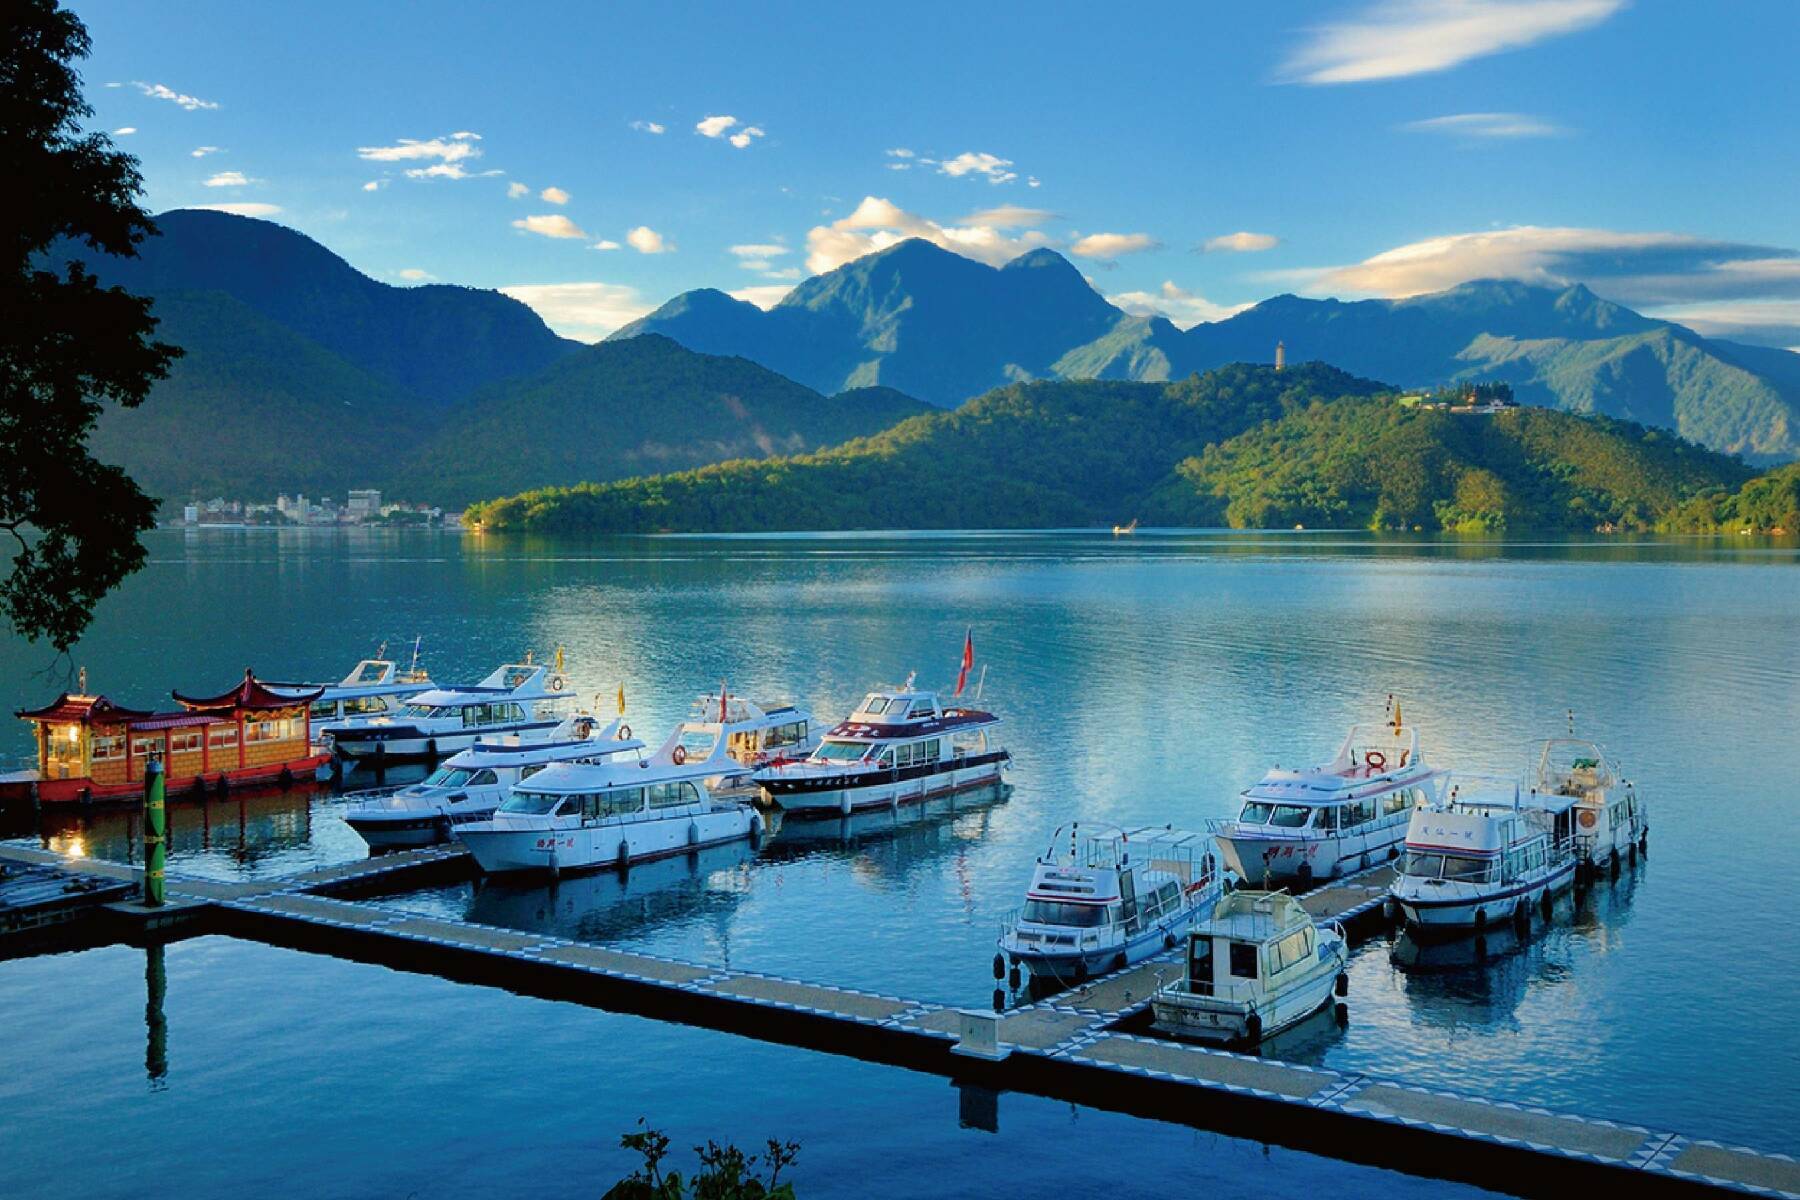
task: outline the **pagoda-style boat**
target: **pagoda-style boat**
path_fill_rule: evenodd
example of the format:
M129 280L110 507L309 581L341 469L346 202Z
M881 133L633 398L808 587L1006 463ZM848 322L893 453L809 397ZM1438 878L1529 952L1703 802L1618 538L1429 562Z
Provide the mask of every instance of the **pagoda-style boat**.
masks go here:
M0 776L0 799L32 799L45 804L123 799L140 794L148 761L158 757L165 766L167 787L172 790L260 783L287 783L314 776L328 756L312 744L309 710L321 690L274 689L247 670L241 683L222 694L201 697L172 692L180 710L159 712L124 707L101 695L65 693L49 706L16 714L36 727L37 767Z

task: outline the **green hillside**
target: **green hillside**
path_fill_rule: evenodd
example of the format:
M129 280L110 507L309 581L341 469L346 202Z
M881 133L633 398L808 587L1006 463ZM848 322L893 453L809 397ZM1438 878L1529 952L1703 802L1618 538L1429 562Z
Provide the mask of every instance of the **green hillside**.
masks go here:
M1792 536L1800 534L1800 462L1782 467L1750 480L1735 492L1722 489L1712 489L1688 501L1661 522L1662 528L1681 532L1770 533Z

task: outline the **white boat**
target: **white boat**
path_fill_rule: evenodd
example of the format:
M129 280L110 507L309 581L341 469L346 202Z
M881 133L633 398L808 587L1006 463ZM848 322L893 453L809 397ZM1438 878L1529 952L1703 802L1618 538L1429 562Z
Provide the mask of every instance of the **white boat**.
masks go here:
M1397 706L1385 725L1353 725L1330 763L1302 769L1271 768L1257 784L1243 792L1238 817L1211 825L1227 866L1252 885L1269 886L1290 883L1302 889L1396 856L1414 808L1438 798L1441 773L1425 763L1417 729L1403 724Z
M696 699L687 721L683 722L676 735L682 760L696 756L711 757L720 742L735 768L707 781L714 798L758 799L761 790L754 777L755 769L775 763L803 760L820 744L810 714L794 705L755 701L729 694L723 687L718 694L703 694Z
M553 764L514 788L489 820L459 825L454 831L484 872L567 871L614 867L757 836L764 829L762 816L746 804L712 797L706 780L731 773L736 766L721 742L706 758L682 754L678 728L654 755L636 760Z
M1622 858L1634 858L1646 846L1648 830L1647 808L1630 781L1624 779L1618 763L1593 742L1572 738L1547 739L1540 747L1532 777L1532 789L1535 795L1573 798L1575 817L1574 852L1585 870L1609 866L1616 870Z
M595 717L579 714L563 721L546 740L528 740L512 735L478 743L449 757L421 782L352 796L343 820L373 849L423 846L449 840L455 826L491 818L511 788L556 762L593 762L644 749L644 743L630 738L629 729L616 720L603 728Z
M1253 1045L1305 1019L1347 991L1347 950L1341 928L1317 925L1297 900L1283 892L1238 890L1218 901L1210 918L1199 923L1189 935L1186 968L1181 977L1162 987L1151 1000L1156 1030L1178 1037Z
M964 707L943 707L935 693L907 688L870 692L850 717L825 733L816 749L802 761L774 762L753 773L764 800L792 813L848 813L857 809L906 803L998 782L1010 758L993 734L1001 720L990 712Z
M1222 876L1208 836L1164 827L1102 827L1089 833L1074 825L1056 830L1048 850L1038 858L1023 906L1003 919L994 964L995 979L1009 976L1012 988L1020 987L1020 970L1058 981L1081 980L1093 974L1119 969L1177 945L1196 919L1210 911L1222 893Z
M330 732L321 740L340 757L356 761L392 762L439 759L483 741L509 736L545 741L574 705L576 699L567 676L556 666L528 663L503 665L475 686L433 688L413 696L392 715L379 716Z
M1572 851L1573 797L1525 793L1518 779L1458 773L1444 802L1412 811L1401 869L1389 887L1395 910L1413 933L1478 931L1507 920L1528 924L1533 905L1543 905L1547 912L1555 895L1573 884L1577 863Z
M402 671L394 661L378 658L358 662L351 672L336 683L264 683L272 692L302 697L319 693L309 706L309 717L315 737L361 723L376 717L396 713L408 698L434 687L426 674L415 667Z

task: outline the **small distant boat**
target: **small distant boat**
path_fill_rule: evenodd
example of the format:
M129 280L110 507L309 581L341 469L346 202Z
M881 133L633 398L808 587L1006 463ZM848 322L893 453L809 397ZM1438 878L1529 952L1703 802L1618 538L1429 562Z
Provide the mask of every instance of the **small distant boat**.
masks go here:
M1585 869L1592 870L1609 866L1616 870L1622 858L1634 858L1647 844L1648 827L1647 808L1630 781L1624 779L1618 763L1593 742L1571 737L1550 739L1541 744L1532 776L1533 795L1573 798L1575 823L1573 838L1575 855Z
M1573 885L1577 863L1572 851L1573 797L1533 793L1527 798L1518 779L1457 774L1448 798L1441 804L1412 810L1401 870L1390 887L1394 908L1413 933L1477 931L1509 919L1526 924L1535 905L1544 905L1546 913L1555 894Z
M1171 1036L1223 1043L1256 1044L1301 1021L1347 992L1346 942L1339 927L1317 925L1297 900L1283 892L1240 890L1221 898L1208 919L1199 923L1189 935L1186 969L1181 977L1159 989L1152 1001L1155 1029Z
M1088 833L1073 825L1056 830L1048 850L1038 858L1023 906L1003 919L994 966L996 980L1010 975L1013 988L1020 986L1020 969L1063 982L1124 967L1177 944L1197 917L1210 911L1222 893L1222 875L1207 836L1166 827L1121 828L1105 826Z
M545 741L531 741L515 735L485 741L454 754L419 783L351 797L343 819L373 850L423 846L450 840L455 826L491 818L512 787L528 780L554 762L595 762L644 749L644 743L630 738L630 730L619 719L603 727L593 716L578 714L563 721Z
M1393 703L1387 724L1353 726L1330 762L1310 768L1269 770L1260 782L1242 793L1243 803L1237 819L1212 824L1227 866L1254 885L1291 882L1302 889L1396 855L1414 808L1432 801L1441 789L1440 772L1425 763L1417 729L1404 724L1399 705Z
M764 828L763 817L748 805L711 796L707 778L728 774L737 767L721 742L708 757L688 757L682 748L679 728L647 759L555 763L515 786L488 821L465 823L453 830L484 872L560 872L615 867L758 836Z
M1139 523L1138 519L1134 518L1127 525L1113 525L1112 532L1114 536L1126 536L1134 534L1137 530Z
M340 758L388 763L438 759L469 747L480 741L509 736L546 740L574 705L576 699L560 663L553 666L528 662L503 665L475 686L435 687L412 696L397 712L327 731L322 740Z

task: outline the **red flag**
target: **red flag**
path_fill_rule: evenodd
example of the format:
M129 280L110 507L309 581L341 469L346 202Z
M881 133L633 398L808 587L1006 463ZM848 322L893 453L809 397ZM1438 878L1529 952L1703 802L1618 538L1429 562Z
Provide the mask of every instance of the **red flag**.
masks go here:
M722 680L721 685L721 689L719 711L719 722L724 725L727 721L727 688L726 681Z
M965 689L967 676L974 663L974 652L971 628L966 636L954 696L960 697Z

